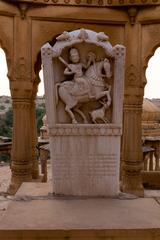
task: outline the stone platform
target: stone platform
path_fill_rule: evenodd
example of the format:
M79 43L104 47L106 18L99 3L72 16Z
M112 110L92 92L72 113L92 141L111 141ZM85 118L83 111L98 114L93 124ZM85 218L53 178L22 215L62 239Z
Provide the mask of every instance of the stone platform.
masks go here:
M156 199L150 198L124 199L102 199L94 198L86 199L56 198L49 194L52 188L50 184L46 183L24 183L19 190L15 197L14 201L11 202L3 218L0 223L0 239L7 240L35 240L39 239L47 240L52 239L59 240L63 239L80 240L129 240L152 240L160 240L160 206Z

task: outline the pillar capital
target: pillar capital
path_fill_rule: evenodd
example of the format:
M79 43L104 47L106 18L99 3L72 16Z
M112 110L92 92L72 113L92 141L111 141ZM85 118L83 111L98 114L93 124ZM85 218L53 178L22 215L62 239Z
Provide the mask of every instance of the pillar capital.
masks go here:
M10 84L11 94L14 101L14 98L16 102L16 98L18 102L19 101L21 100L25 102L26 101L30 99L32 95L33 87L33 83L30 81L19 80L19 81L17 80L13 80L15 81L11 81Z

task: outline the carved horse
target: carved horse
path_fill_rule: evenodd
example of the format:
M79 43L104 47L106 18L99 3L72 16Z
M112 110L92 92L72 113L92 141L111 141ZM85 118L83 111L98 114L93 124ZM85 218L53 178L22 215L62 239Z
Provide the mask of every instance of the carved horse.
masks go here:
M77 123L77 121L73 112L77 112L82 118L85 124L87 121L86 117L82 111L79 108L81 104L86 102L98 100L106 96L107 98L107 103L109 107L111 103L111 95L110 97L111 86L110 86L105 82L104 78L110 78L112 75L109 62L107 58L98 62L94 62L86 71L84 75L84 77L86 80L90 90L90 94L91 92L93 96L91 99L87 94L82 91L77 91L77 94L72 91L77 83L73 81L64 81L66 82L56 84L56 104L58 104L58 96L66 106L65 105L65 110L69 115L71 117L72 123ZM103 74L103 69L105 74ZM77 88L78 90L78 86L76 86Z

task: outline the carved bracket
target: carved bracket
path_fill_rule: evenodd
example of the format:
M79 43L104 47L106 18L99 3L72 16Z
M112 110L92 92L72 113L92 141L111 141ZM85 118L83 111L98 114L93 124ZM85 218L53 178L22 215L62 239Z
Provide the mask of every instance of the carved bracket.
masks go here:
M130 22L131 25L134 25L136 20L136 17L138 13L138 11L137 7L129 7L128 10L127 10Z
M24 3L19 3L19 7L21 15L21 19L25 19L27 11L30 7L30 4Z

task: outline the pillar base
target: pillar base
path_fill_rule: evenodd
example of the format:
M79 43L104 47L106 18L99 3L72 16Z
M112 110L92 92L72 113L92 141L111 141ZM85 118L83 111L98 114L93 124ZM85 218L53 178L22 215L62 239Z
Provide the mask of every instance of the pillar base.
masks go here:
M136 188L137 189L132 189L128 187L122 187L122 191L125 193L127 193L135 195L139 197L144 197L144 191L143 187L138 189Z
M140 197L144 197L144 189L142 184L141 177L137 176L138 177L132 176L125 176L125 179L123 183L122 184L121 188L123 192L133 194Z
M31 175L26 176L25 177L23 176L19 177L21 176L17 177L18 176L12 176L10 185L9 186L7 190L7 193L10 195L14 195L17 191L23 182L31 182L32 180L32 179Z
M15 195L22 183L13 183L11 182L7 190L7 193L10 195Z

